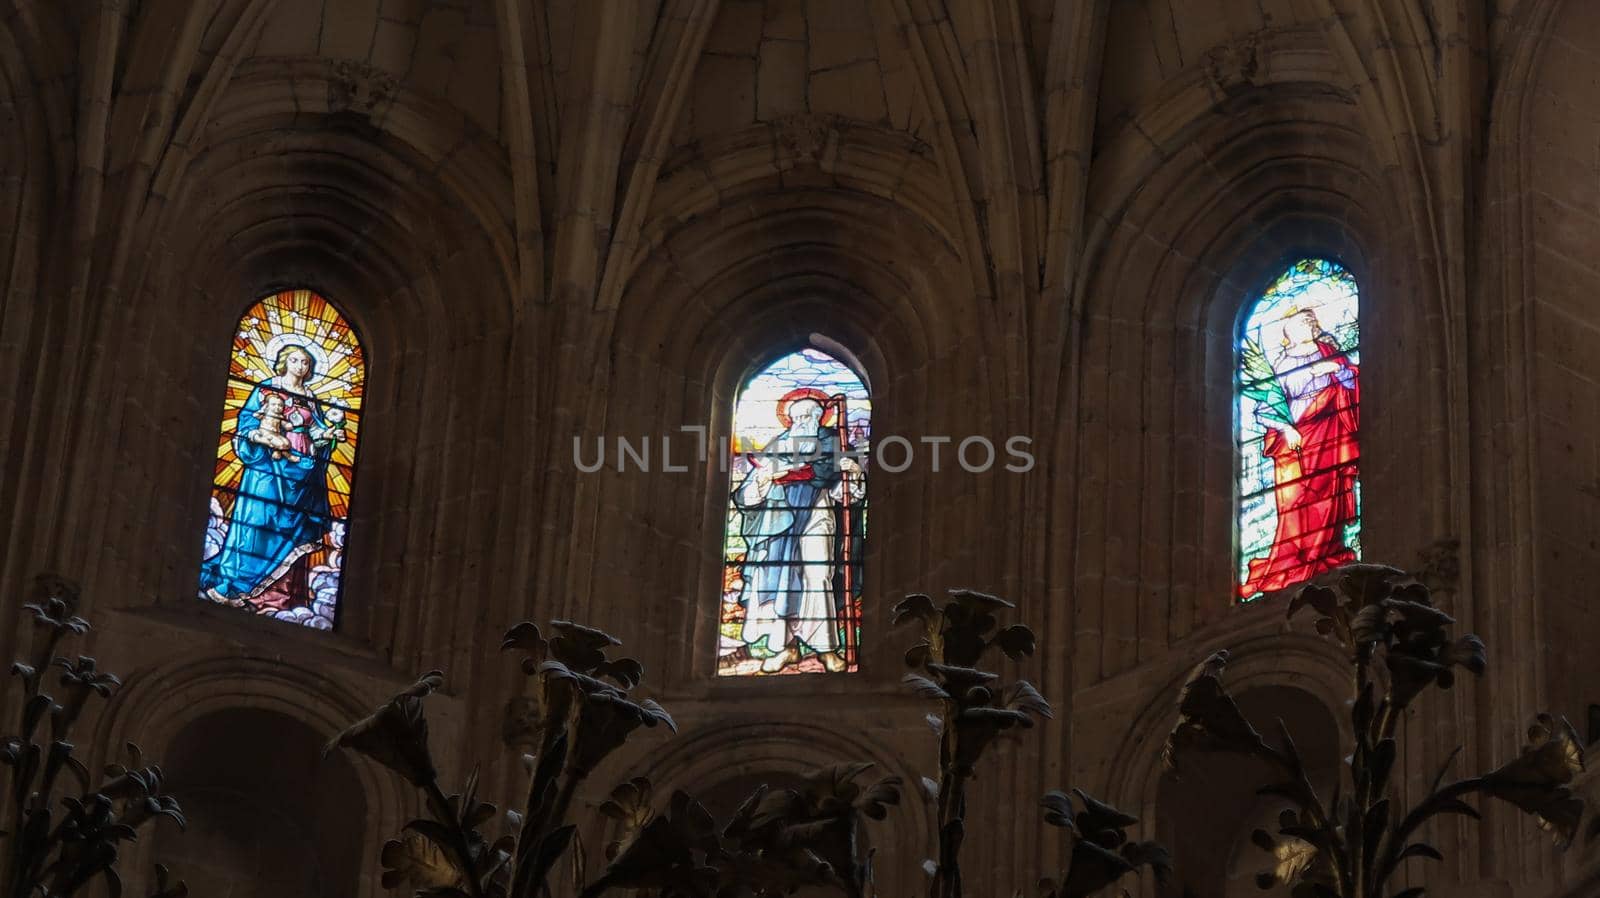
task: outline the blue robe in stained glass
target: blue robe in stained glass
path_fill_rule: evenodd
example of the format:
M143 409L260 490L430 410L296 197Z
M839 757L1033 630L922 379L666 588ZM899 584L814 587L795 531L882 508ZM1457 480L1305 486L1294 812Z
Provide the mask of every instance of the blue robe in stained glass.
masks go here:
M331 524L327 472L332 443L325 439L314 439L312 435L329 430L329 424L317 402L264 384L256 388L238 414L233 448L243 467L238 492L232 504L226 538L220 553L202 564L200 590L215 598L226 600L250 599L271 586L304 554L319 547ZM250 438L261 426L263 398L268 392L291 397L309 421L294 426L305 430L296 434L296 444L311 446L311 452L277 451Z

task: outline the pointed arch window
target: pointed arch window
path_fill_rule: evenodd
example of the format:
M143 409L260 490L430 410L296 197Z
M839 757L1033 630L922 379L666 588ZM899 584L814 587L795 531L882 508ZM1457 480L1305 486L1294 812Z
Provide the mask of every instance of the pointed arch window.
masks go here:
M730 448L730 491L727 502L717 671L722 676L853 672L858 668L862 583L862 554L865 546L867 449L871 424L871 400L863 378L846 363L820 349L807 347L774 360L746 381L735 400Z
M332 629L337 621L350 499L353 487L366 364L357 333L329 301L309 290L288 290L265 297L243 314L233 339L202 558L199 597L316 629Z
M1359 409L1359 291L1353 275L1330 259L1306 258L1289 265L1248 308L1242 322L1237 398L1239 598L1247 602L1360 558Z

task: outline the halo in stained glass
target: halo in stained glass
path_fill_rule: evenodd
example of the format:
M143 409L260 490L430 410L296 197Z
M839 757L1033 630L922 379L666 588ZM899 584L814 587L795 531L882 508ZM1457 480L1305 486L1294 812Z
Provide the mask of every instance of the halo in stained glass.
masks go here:
M202 559L199 593L200 598L319 629L332 629L337 619L350 498L353 490L366 364L356 332L330 302L308 289L274 293L252 306L241 318L233 338Z
M869 393L860 376L846 364L819 349L807 348L779 357L748 380L735 400L725 536L717 669L720 676L743 676L849 672L857 670L866 520L866 475L872 411Z
M1241 331L1237 413L1239 458L1238 597L1247 602L1360 558L1359 413L1359 293L1354 278L1334 261L1312 258L1293 263L1251 305Z

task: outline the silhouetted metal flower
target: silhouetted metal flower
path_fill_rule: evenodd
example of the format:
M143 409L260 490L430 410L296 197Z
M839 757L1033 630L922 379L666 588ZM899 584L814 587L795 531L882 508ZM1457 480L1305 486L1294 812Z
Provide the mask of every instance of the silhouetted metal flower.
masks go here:
M649 699L633 701L623 689L567 667L559 661L547 661L539 668L548 693L565 690L570 698L559 704L575 708L568 757L568 767L580 777L586 776L608 755L623 744L629 735L641 726L650 727L663 724L675 732L677 724L658 703Z
M54 665L63 669L60 679L61 684L71 690L82 690L86 692L93 692L103 697L109 696L114 689L122 684L120 679L112 674L97 670L95 658L79 655L75 662L62 658L54 659Z
M921 696L941 700L945 711L941 729L948 729L955 737L947 761L963 776L970 775L987 747L1002 733L1011 729L1032 727L1034 717L1049 718L1052 712L1048 703L1029 683L1018 681L997 696L994 687L999 675L975 669L928 662L926 669L931 677L908 673L902 680Z
M1030 655L1035 651L1035 637L1031 630L1022 625L1013 625L994 632L998 622L995 612L1015 607L1012 603L999 597L969 589L950 589L951 598L942 609L936 608L931 598L924 594L909 595L894 607L893 625L898 626L915 621L922 625L924 636L907 651L905 658L908 667L917 668L933 662L960 667L972 667L990 647L997 647L1014 661Z
M1067 830L1072 845L1068 870L1040 881L1047 898L1086 898L1128 874L1149 866L1159 883L1165 883L1170 876L1171 863L1169 853L1154 841L1129 841L1125 829L1138 824L1138 819L1098 800L1078 789L1073 789L1081 809L1075 808L1073 799L1061 791L1048 792L1041 800L1045 823Z
M1261 736L1244 716L1222 682L1222 675L1230 654L1224 650L1214 653L1196 667L1182 689L1179 700L1179 719L1163 747L1163 763L1168 772L1181 773L1181 759L1191 751L1230 752L1251 755L1258 754L1267 748Z
M1292 617L1303 607L1310 607L1317 613L1316 628L1320 634L1334 636L1337 641L1357 652L1368 637L1353 632L1354 620L1361 610L1389 593L1393 582L1406 576L1404 571L1387 565L1364 563L1342 566L1317 577L1301 587L1293 588L1287 614Z
M616 838L606 846L606 856L608 860L613 859L656 816L652 804L652 785L649 779L644 777L635 777L614 787L610 795L599 807L600 813L619 822L620 826Z
M870 856L861 849L860 833L865 819L881 820L900 799L900 779L885 776L865 787L857 780L874 765L862 762L819 767L806 774L801 788L773 790L763 786L746 801L724 832L732 844L728 865L745 878L732 891L738 894L785 894L795 886L823 882L834 884L851 896L864 894L871 877Z
M437 776L428 741L428 729L421 700L442 686L444 680L442 672L435 670L420 677L412 686L396 695L373 713L335 736L324 748L324 757L336 748L350 748L399 773L414 785L421 787L433 784Z
M59 657L54 659L54 665L64 669L59 681L65 690L65 700L52 709L56 736L63 737L72 723L77 719L91 694L107 698L122 682L115 676L97 669L95 659L85 656L78 656L75 662Z
M1251 837L1253 844L1273 856L1274 867L1256 874L1255 881L1258 887L1264 890L1283 885L1295 887L1299 893L1314 894L1317 886L1332 890L1337 880L1333 865L1327 853L1311 842L1297 836L1287 835L1278 838L1262 829L1254 829Z
M19 894L54 896L75 894L94 878L104 877L110 895L120 894L121 884L116 868L119 843L134 838L137 827L163 816L183 827L187 824L176 800L161 793L162 778L159 766L145 765L137 747L130 744L131 767L113 763L106 768L107 779L94 790L87 767L75 757L71 732L90 696L107 696L121 683L115 675L99 670L94 659L86 656L59 657L54 653L63 639L89 631L89 623L75 613L80 601L77 586L62 578L46 574L34 580L35 600L23 606L33 623L34 636L30 659L16 661L12 668L24 685L17 731L0 738L0 761L10 767L13 809L5 816L15 824L12 832L0 834L8 838L7 890ZM183 898L187 891L182 883L168 884L165 868L158 868L155 898ZM62 702L41 690L47 670L59 667ZM49 740L37 736L41 723L48 715L54 728ZM81 790L76 794L60 794L67 773Z
M1482 777L1481 790L1486 794L1513 804L1536 818L1541 827L1552 833L1558 845L1565 847L1574 838L1583 813L1584 803L1569 786L1584 769L1583 746L1575 728L1565 719L1541 712L1528 730L1528 742L1516 758Z
M24 604L23 608L32 613L37 626L81 634L89 629L88 621L74 613L80 602L80 589L74 582L54 574L42 574L34 578L34 591L39 598L33 603Z
M383 888L393 890L405 885L415 894L439 894L466 895L467 875L451 856L449 852L434 841L414 831L406 831L399 838L385 841L380 853L380 861L383 867L381 882Z
M719 850L715 821L700 803L680 790L673 793L667 814L650 817L632 837L618 847L601 877L584 889L583 898L592 898L611 888L658 889L662 895L683 896L710 896L715 888L719 872L705 862Z
M145 764L143 755L137 745L128 743L125 747L130 763L126 765L117 763L108 764L105 769L108 780L100 786L99 793L121 802L124 822L137 826L155 817L165 817L172 820L182 829L186 829L187 822L179 804L172 796L163 794L164 774L157 764Z
M501 646L502 651L516 649L522 651L524 655L521 666L524 673L530 675L536 674L540 665L545 661L549 653L549 645L536 624L525 621L515 625L505 633Z

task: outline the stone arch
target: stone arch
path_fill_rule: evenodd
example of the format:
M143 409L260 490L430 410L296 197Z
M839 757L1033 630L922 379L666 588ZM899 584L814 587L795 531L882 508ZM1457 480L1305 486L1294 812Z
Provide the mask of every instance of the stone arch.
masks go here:
M979 363L939 385L927 376L979 341L972 335L995 326L986 307L950 289L966 282L963 261L938 223L894 200L887 186L868 189L862 181L888 182L891 157L905 160L904 182L933 177L915 155L875 158L868 167L855 163L842 131L832 172L805 151L774 150L784 144L763 127L747 135L757 147L729 149L737 159L676 168L658 195L676 199L656 207L641 232L650 236L648 250L633 268L607 334L588 404L586 433L675 434L682 425L726 426L728 409L743 374L776 346L795 345L820 332L848 348L864 367L877 409L888 409L889 420L925 422L939 433L988 433L1004 430L996 421L1006 408L998 382ZM633 529L669 535L643 557L604 567L575 557L570 592L579 596L624 587L630 563L668 581L660 607L631 612L619 635L665 627L673 638L641 649L641 659L685 689L710 672L712 620L725 498L714 460L685 474L645 478L605 471L577 479L578 527L604 526L624 541ZM897 576L867 567L866 581L892 593L917 573L915 555L893 552L908 561ZM970 544L931 554L956 564L977 564ZM888 622L887 604L868 611L867 626L880 628ZM930 487L911 476L893 494L911 496ZM869 665L884 676L899 664L887 655ZM600 617L620 609L595 608L571 613ZM612 506L597 526L582 516ZM880 521L905 512L887 511L873 499ZM713 209L705 205L714 197L736 197ZM686 528L679 513L697 508ZM864 638L869 660L874 639Z
M1349 697L1350 670L1342 651L1332 642L1314 635L1276 632L1276 628L1258 628L1252 633L1228 639L1213 638L1208 645L1197 646L1192 656L1198 661L1224 646L1231 653L1223 679L1230 692L1236 696L1248 690L1269 687L1291 687L1305 693L1327 708L1341 708ZM1161 776L1161 747L1177 718L1177 700L1193 666L1175 670L1143 701L1132 723L1105 756L1112 760L1104 778L1108 800L1132 805L1137 801L1148 817L1154 810L1154 800ZM1341 739L1348 737L1348 721L1341 715L1334 715L1339 722Z
M947 197L948 186L931 146L907 134L827 116L805 116L755 126L676 148L663 163L659 182L652 193L650 209L635 253L624 273L630 277L652 252L688 222L711 214L728 202L798 186L843 187L902 207L919 227L933 231L948 247L959 247L961 238L958 213Z
M179 797L189 826L181 835L158 823L151 853L198 893L315 898L325 895L361 894L361 866L373 840L366 832L367 812L351 760L339 753L322 760L317 755L326 736L281 713L247 706L209 712L185 725L161 754L168 793Z
M1312 736L1325 746L1335 735L1343 746L1351 736L1349 720L1340 710L1348 699L1350 670L1340 647L1315 635L1280 632L1277 627L1254 624L1249 632L1228 638L1216 637L1193 649L1196 661L1225 646L1231 652L1223 681L1260 732L1272 739L1274 714L1264 713L1261 707L1291 709L1292 702L1244 704L1245 695L1294 694L1321 711L1332 728L1322 727ZM1103 777L1093 776L1095 782L1105 782L1103 798L1140 818L1140 838L1162 840L1172 848L1182 841L1174 832L1204 832L1189 819L1173 819L1185 804L1174 799L1169 776L1163 769L1162 747L1177 718L1177 700L1192 667L1173 669L1155 689L1147 692L1129 727L1098 756L1110 760ZM1184 880L1200 894L1214 894L1206 889L1223 884L1221 869L1207 871L1216 883ZM1215 756L1196 756L1192 765L1200 776L1210 769ZM1150 896L1157 894L1151 882L1142 882L1136 895ZM1245 869L1252 871L1254 859L1244 855ZM1295 714L1282 713L1288 723L1300 720Z
M901 751L875 738L865 720L803 723L773 721L754 713L718 713L632 763L618 780L641 775L650 779L659 807L679 788L695 796L712 795L715 803L734 806L760 781L781 789L795 786L806 772L833 764L864 761L874 764L858 781L867 784L882 776L895 776L901 780L901 801L885 822L868 822L869 838L883 857L898 860L898 865L876 864L878 892L903 895L920 885L920 881L897 882L899 874L921 874L905 861L925 856L932 820L915 770L907 765ZM585 835L586 844L604 844L606 824L597 821ZM859 725L855 730L846 729L852 722Z
M1253 881L1256 873L1273 867L1272 858L1249 841L1250 833L1257 828L1277 834L1279 813L1291 805L1282 798L1256 795L1257 788L1282 781L1282 774L1253 759L1230 756L1214 756L1196 760L1202 771L1181 780L1165 776L1158 787L1154 830L1158 841L1174 847L1174 864L1184 885L1199 894L1231 898L1282 898L1288 889L1260 890ZM1270 739L1279 719L1292 733L1315 788L1327 796L1342 774L1340 724L1332 707L1310 692L1291 686L1259 684L1235 692L1240 710Z
M51 426L50 415L23 412L55 388L57 369L67 361L51 351L40 334L59 333L73 318L66 303L37 301L61 287L63 280L49 263L53 256L44 249L65 243L71 167L60 162L74 158L72 82L62 74L71 68L75 41L61 17L66 11L50 5L0 19L0 249L0 392L0 404L9 410L0 431L0 531L8 535L0 542L0 609L8 613L20 603L21 585L35 572L42 546L43 514L30 510L52 459L41 450ZM0 651L10 651L15 634L0 634Z
M183 749L182 740L198 722L244 711L288 720L324 741L362 717L381 700L305 666L234 655L213 655L169 661L131 675L105 712L96 721L93 745L105 753L102 762L120 757L124 744L138 743L152 760L165 763L172 748ZM399 829L415 800L401 780L377 765L361 762L339 764L356 778L355 789L364 805L362 818L370 839ZM137 891L152 864L160 860L147 842L139 846L122 865L131 887ZM362 851L354 875L360 883L360 894L377 894L380 865L375 851ZM168 777L182 785L184 774L174 767ZM392 688L383 683L368 690L375 693Z

